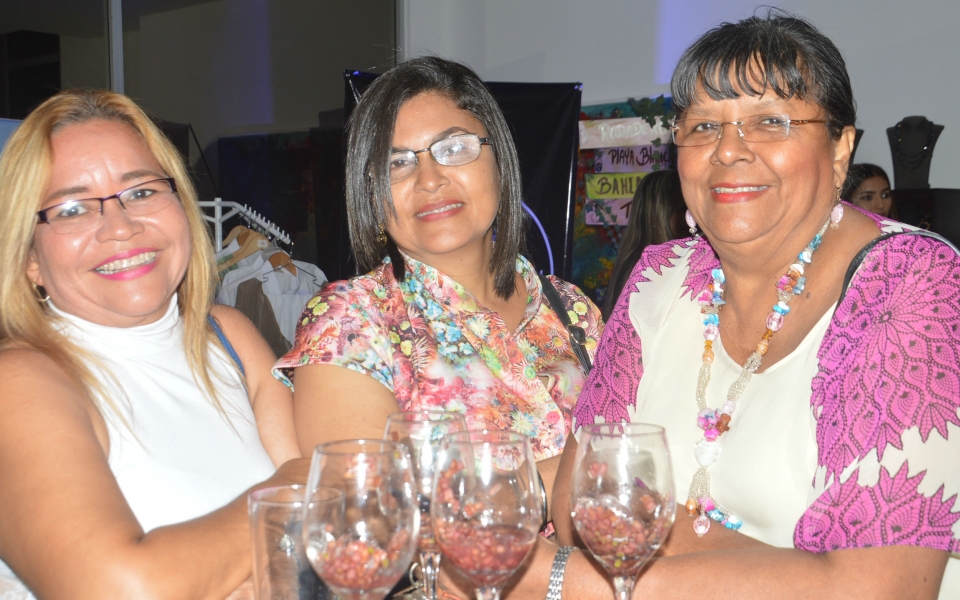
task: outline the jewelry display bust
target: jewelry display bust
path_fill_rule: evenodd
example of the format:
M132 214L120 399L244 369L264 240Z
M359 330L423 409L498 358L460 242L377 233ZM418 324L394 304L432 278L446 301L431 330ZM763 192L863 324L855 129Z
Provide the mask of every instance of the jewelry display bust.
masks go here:
M893 127L886 129L892 155L894 182L894 188L898 190L911 189L930 189L929 175L934 146L945 126L933 123L923 116L907 116Z

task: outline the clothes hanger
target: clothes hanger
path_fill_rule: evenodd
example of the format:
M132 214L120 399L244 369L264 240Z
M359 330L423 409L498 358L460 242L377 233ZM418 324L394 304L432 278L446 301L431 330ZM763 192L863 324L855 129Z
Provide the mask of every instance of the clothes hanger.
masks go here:
M250 229L243 228L245 231L238 232L237 241L240 245L239 249L233 253L230 259L218 265L218 270L221 274L241 260L250 256L256 252L269 247L269 240L264 236Z
M279 270L281 268L286 268L292 275L297 276L298 272L296 266L293 264L292 259L287 253L282 250L280 250L269 256L268 260L274 268L271 272Z
M224 239L222 243L222 247L226 247L228 245L242 233L250 229L242 225L236 225Z

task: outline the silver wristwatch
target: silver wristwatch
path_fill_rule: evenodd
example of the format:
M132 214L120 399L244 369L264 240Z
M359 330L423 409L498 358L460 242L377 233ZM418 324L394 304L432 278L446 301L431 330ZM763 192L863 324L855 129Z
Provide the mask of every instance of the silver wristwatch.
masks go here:
M550 574L547 594L544 600L561 600L561 594L566 565L569 555L577 548L573 546L562 546L557 552L553 561Z

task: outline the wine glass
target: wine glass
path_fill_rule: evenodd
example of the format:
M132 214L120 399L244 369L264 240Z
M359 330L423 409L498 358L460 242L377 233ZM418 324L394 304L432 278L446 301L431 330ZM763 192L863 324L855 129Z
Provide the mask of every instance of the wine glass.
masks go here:
M476 588L477 600L499 600L499 588L517 569L533 549L542 519L542 507L535 463L527 437L511 431L469 431L450 435L442 442L437 464L431 507L431 517L437 541L445 558L457 567Z
M304 504L303 535L307 558L321 579L343 600L382 600L405 572L414 557L420 517L411 462L407 448L403 444L381 440L347 440L322 444L315 447L309 474Z
M584 426L574 464L572 488L572 516L576 529L587 548L612 577L618 600L629 600L639 571L665 540L674 521L676 510L674 483L665 432L661 426L639 423L608 423Z
M430 523L430 496L432 491L436 459L441 440L451 433L466 431L466 422L460 413L435 410L417 410L394 413L388 416L384 437L388 440L402 442L410 450L418 495L418 502L421 515L418 545L423 576L423 596L428 600L437 600L437 581L441 556Z

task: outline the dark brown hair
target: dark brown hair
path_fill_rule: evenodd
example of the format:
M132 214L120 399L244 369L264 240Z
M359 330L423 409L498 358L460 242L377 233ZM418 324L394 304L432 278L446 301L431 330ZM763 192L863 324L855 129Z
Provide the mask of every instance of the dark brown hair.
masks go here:
M403 257L391 239L382 247L377 240L380 226L387 224L387 210L396 215L391 194L388 165L396 119L401 105L419 94L434 92L448 96L459 109L470 112L484 127L496 157L500 188L499 209L494 226L496 230L496 243L492 252L490 268L494 274L497 295L505 299L510 297L515 289L516 259L525 246L521 177L516 150L506 121L497 103L476 73L461 63L433 56L412 59L400 64L378 77L365 91L347 124L346 199L351 246L359 267L364 270L372 270L389 254L396 278L402 281L406 274Z

